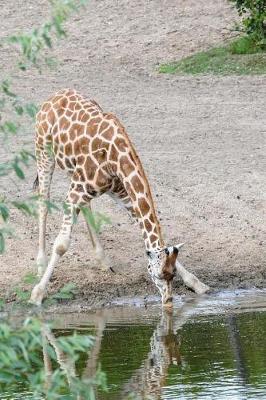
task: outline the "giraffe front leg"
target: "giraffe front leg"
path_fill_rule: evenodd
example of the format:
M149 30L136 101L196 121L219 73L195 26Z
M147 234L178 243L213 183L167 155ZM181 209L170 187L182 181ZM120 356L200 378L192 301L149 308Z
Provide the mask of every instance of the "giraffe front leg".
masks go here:
M55 241L53 246L52 255L49 263L40 281L33 289L31 295L30 302L36 305L40 306L46 293L46 289L54 269L60 259L65 253L69 247L70 243L71 233L74 220L76 205L69 203L68 204L64 213L63 221L61 229Z

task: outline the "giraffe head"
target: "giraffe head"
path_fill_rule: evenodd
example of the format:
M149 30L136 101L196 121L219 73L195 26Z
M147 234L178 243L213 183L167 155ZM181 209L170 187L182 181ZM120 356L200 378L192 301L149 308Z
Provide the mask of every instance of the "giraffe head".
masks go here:
M172 287L173 279L176 273L176 268L177 258L179 250L183 245L183 243L175 246L166 247L162 249L158 249L150 251L147 251L149 261L148 270L150 274L152 279L159 290L161 295L163 305L172 306Z

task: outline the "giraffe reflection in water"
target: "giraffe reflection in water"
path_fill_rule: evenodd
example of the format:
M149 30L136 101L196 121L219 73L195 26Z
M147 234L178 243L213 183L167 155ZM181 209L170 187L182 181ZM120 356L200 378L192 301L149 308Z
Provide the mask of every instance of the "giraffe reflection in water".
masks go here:
M161 398L162 388L165 386L169 367L172 365L180 365L182 361L181 359L180 348L181 341L176 332L180 324L177 320L173 319L173 312L170 310L166 310L162 312L161 318L154 331L150 341L150 350L146 358L141 367L136 371L128 382L124 386L122 393L121 399L125 399L131 393L136 397L132 397L139 400L145 399L156 400Z
M164 309L149 341L149 351L140 368L134 371L130 379L126 381L120 391L116 396L116 400L122 400L129 399L132 394L134 400L157 400L161 399L162 390L166 383L169 367L172 365L182 365L182 359L180 351L181 340L177 333L186 322L190 315L189 309L194 308L197 301L195 300L186 304L177 312L170 309ZM94 377L98 369L102 340L108 318L105 311L101 311L92 317L92 322L95 327L95 340L93 348L89 352L85 367L82 373L81 379L89 379ZM71 391L71 384L73 377L78 376L74 362L66 356L58 347L55 337L51 331L44 328L43 334L45 338L54 349L60 366L65 373ZM48 354L44 347L44 361L47 378L47 384L49 384L49 378L52 372ZM97 389L95 386L94 393L97 399L103 398L101 394L97 393Z

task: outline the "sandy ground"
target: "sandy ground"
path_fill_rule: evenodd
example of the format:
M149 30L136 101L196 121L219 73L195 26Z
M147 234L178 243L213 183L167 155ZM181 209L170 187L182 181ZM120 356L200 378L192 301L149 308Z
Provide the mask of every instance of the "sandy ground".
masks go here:
M266 193L265 172L266 168L265 149L265 76L239 77L225 77L205 76L190 77L160 75L155 71L158 63L174 60L220 43L232 36L231 30L237 17L226 1L180 0L142 0L132 1L90 0L85 10L68 22L69 39L59 43L54 52L61 62L56 71L44 71L42 75L33 71L30 75L18 74L15 89L26 99L39 103L56 90L66 87L74 87L100 103L104 110L115 112L126 127L142 160L152 187L167 244L187 242L180 255L181 262L212 288L229 288L264 287L266 275L265 225ZM74 230L71 248L56 270L50 288L51 292L71 281L79 287L79 298L91 305L104 304L113 298L157 293L146 272L147 263L139 230L109 198L103 197L95 202L95 208L102 211L112 219L112 225L105 228L101 234L101 240L117 274L100 273L92 254L84 223L81 219ZM17 238L8 240L6 253L0 257L0 295L13 298L14 287L20 284L25 273L35 271L35 257L37 250L37 223L12 210L12 223L16 230ZM48 17L47 1L12 0L1 5L1 37L38 25L41 18ZM17 187L12 181L1 178L0 191L11 199L22 199L30 194L35 172L34 164L28 172L26 181ZM69 181L58 171L54 177L52 199L59 201L63 199ZM15 54L5 46L0 50L3 73L12 70ZM54 214L49 219L47 239L50 247L59 229L61 216ZM25 141L33 143L33 129L29 126L27 135L11 146L13 152ZM181 281L176 281L176 293L182 292ZM6 157L2 149L0 156L2 160Z

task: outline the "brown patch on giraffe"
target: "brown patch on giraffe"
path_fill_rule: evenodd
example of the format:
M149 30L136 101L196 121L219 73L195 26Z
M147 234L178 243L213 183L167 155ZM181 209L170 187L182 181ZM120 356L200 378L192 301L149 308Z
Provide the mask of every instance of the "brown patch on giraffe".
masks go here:
M148 236L146 232L144 230L143 236L144 240L148 238Z
M132 189L131 185L127 182L125 182L125 188L128 194L132 200L132 201L136 201L136 197L135 193Z
M65 147L65 153L67 157L68 155L68 157L72 155L73 152L72 143L67 143Z
M94 152L94 155L97 160L99 164L105 161L106 161L107 157L107 153L105 149L101 149L98 151Z
M142 214L144 216L150 211L150 207L148 203L145 198L141 198L138 200L138 204Z
M68 140L68 137L66 133L61 133L60 136L60 141L65 144Z
M67 168L69 169L73 169L73 166L69 158L65 158L65 163Z
M68 103L68 99L65 97L64 96L60 102L60 107L65 109L67 107Z
M95 189L95 187L89 184L86 184L85 189L86 187L86 192L92 195L93 197L97 192Z
M84 165L85 172L88 180L93 180L94 177L96 172L97 166L93 161L91 158L87 157L87 158Z
M93 117L92 119L91 117L90 123L95 124L99 124L101 122L101 118L99 117Z
M85 123L90 119L90 115L86 113L83 113L85 114L81 117L80 121L81 119L81 122Z
M153 234L150 236L150 241L151 243L155 242L158 238L159 237Z
M75 102L71 101L70 102L68 106L68 109L72 111L72 116L73 114L73 113L75 106Z
M85 191L84 190L83 186L84 185L78 184L75 186L75 190L80 193L81 192Z
M80 182L85 182L86 179L85 178L84 172L82 168L77 168L75 171L74 175L73 176L73 180L82 181Z
M78 112L74 112L72 115L72 119L71 117L72 121L73 122L79 121L78 120Z
M86 137L82 137L79 139L80 149L82 153L87 155L89 152L89 139Z
M114 142L117 147L119 151L124 152L125 152L127 148L126 143L124 139L120 137L121 138L116 138Z
M84 194L83 196L82 194L82 199L87 203L89 203L91 201L91 197L87 196L89 195Z
M55 115L53 110L51 109L47 114L47 118L49 123L52 125L54 124L55 120Z
M74 143L74 153L76 156L80 154L81 152L80 144L78 140L77 139Z
M61 119L60 117L59 124L59 128L62 132L62 130L67 130L69 128L70 124L69 120L64 116Z
M77 100L77 96L73 94L73 96L72 94L69 98L70 101L75 103Z
M43 104L42 109L45 113L46 112L49 111L51 107L51 103L47 102Z
M97 185L101 188L108 185L108 184L110 180L108 180L108 179L101 169L100 170L99 168L97 177L96 181Z
M126 156L122 156L119 161L120 165L120 167L122 171L125 176L129 176L135 169L133 165Z
M47 132L49 127L48 126L47 122L45 121L44 120L41 124L41 125L43 132L47 133L45 132Z
M101 149L103 141L102 143L102 140L97 137L98 138L93 139L92 144L92 151L94 152L100 149Z
M81 110L82 107L81 106L79 103L76 103L75 107L75 111L77 111Z
M44 136L46 134L46 130L43 129L42 125L39 125L36 129L36 138L40 136Z
M151 213L149 217L150 220L153 224L155 222L153 213Z
M105 139L109 141L111 141L114 135L114 131L112 127L110 127L105 131L103 132L101 136Z
M70 195L70 199L74 202L72 203L77 203L79 199L79 197L77 193L71 192Z
M39 136L37 142L38 146L43 146L43 141L44 143L43 137Z
M65 109L60 108L59 107L56 111L59 118L63 115L65 111L63 110Z
M54 126L53 126L51 131L53 136L55 136L58 132L58 125L56 122Z
M145 219L144 224L147 231L150 232L152 231L152 225L148 219Z
M137 175L136 175L132 177L131 181L132 185L137 193L144 193L144 186L140 179Z
M91 125L87 125L86 130L87 135L91 136L92 137L96 135L98 129L98 125L96 124L89 124Z
M71 117L73 113L71 110L67 109L65 113L65 114L67 117Z
M57 158L56 161L59 167L63 170L65 169L65 167L61 160Z
M112 145L111 148L109 159L112 161L117 162L118 158L118 153L119 155L118 151L114 145Z
M104 131L108 128L109 124L107 121L103 121L100 125L99 128L98 134L99 132L99 134Z
M84 161L85 161L85 157L83 155L79 155L77 158L77 164L79 165L83 165Z
M78 114L78 119L80 122L82 118L86 112L84 109L81 109Z

